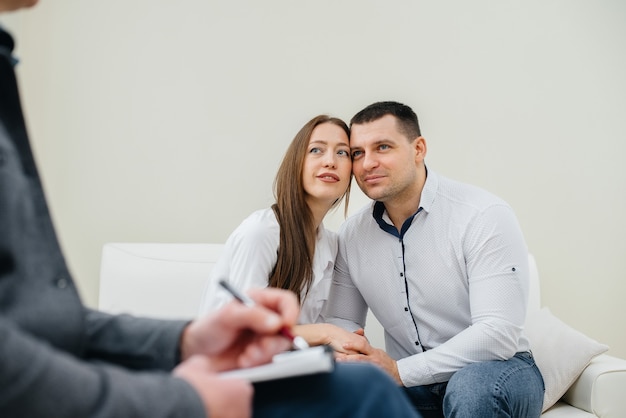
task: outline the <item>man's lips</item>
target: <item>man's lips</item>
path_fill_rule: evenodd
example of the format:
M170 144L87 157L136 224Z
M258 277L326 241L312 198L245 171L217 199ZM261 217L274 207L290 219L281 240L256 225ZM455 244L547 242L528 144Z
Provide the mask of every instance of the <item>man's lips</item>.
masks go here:
M376 174L373 174L369 175L362 177L364 183L375 183L384 178L386 176Z

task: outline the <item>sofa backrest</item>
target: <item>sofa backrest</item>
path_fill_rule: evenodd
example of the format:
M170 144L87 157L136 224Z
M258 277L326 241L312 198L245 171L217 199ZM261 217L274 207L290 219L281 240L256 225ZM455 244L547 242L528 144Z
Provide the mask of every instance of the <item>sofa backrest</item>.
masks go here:
M223 244L209 243L108 243L104 245L101 262L99 309L113 313L124 313L161 318L190 319L197 315L201 298L212 268L217 261L223 249ZM540 309L540 296L539 277L534 257L529 253L530 291L528 305L528 314ZM371 314L367 318L366 331L374 346L383 347L384 338L382 328Z
M128 313L140 316L148 316L160 318L187 319L196 317L204 288L209 277L209 273L217 261L223 249L223 244L187 243L106 243L103 248L100 271L99 306L101 310L113 313Z
M529 294L527 314L527 318L532 313L540 310L541 306L540 287L540 283L539 274L537 266L536 261L533 255L529 253L529 277L530 281L529 288Z

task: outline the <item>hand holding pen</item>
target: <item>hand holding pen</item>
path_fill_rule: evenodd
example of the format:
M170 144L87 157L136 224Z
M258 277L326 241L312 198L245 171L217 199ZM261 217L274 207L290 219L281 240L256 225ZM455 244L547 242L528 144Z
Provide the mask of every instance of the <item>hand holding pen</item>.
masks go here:
M222 405L226 392L236 393L240 403L251 404L253 389L249 381L238 379L222 379L219 373L245 368L250 368L271 362L277 354L282 353L290 348L291 342L278 333L280 328L287 324L295 324L299 313L299 304L295 295L285 290L273 288L254 290L253 296L256 303L255 307L250 308L241 303L232 303L198 317L184 325L180 334L179 352L180 362L172 371L173 375L187 381L198 393L212 414L216 411L216 407L210 407L209 400L216 401L215 396L221 397Z
M257 304L250 298L244 294L240 292L234 288L226 281L222 279L218 283L227 291L237 300L247 306L252 307ZM293 346L297 349L304 349L309 348L309 346L305 339L300 336L297 336L292 333L291 329L287 327L282 327L280 333L290 340L292 341Z

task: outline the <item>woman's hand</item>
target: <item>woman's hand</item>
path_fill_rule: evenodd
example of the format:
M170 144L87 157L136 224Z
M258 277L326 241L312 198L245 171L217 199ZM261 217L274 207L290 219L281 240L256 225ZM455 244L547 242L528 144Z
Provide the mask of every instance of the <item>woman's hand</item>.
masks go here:
M344 345L349 343L358 344L368 341L364 335L363 329L351 332L334 325L321 323L319 324L313 324L299 325L294 328L294 332L306 339L309 344L313 346L318 345L330 345L336 352L349 353L358 353L353 351L346 351Z

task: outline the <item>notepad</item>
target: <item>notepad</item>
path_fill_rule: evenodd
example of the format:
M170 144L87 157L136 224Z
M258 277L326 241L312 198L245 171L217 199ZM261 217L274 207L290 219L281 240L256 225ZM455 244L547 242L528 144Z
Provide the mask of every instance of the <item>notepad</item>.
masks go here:
M317 346L306 349L286 352L275 355L271 363L254 367L234 370L220 373L220 377L227 378L239 378L247 380L251 382L259 382L311 374L331 372L334 368L335 361L333 351L329 346Z

